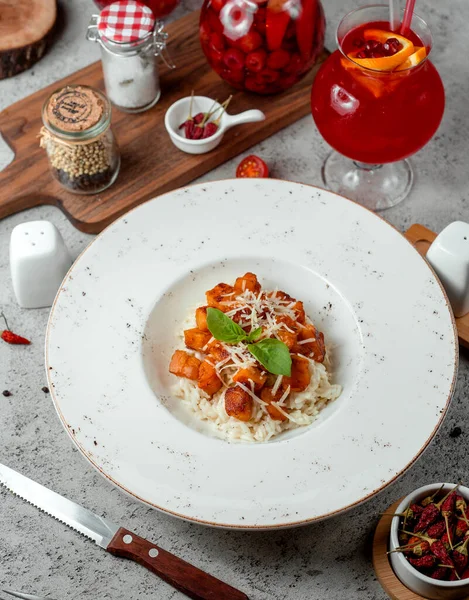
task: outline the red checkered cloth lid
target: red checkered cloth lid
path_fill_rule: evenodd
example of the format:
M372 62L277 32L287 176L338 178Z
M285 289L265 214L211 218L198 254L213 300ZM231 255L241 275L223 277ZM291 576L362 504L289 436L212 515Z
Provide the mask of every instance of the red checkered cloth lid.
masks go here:
M150 8L136 1L130 0L120 0L106 7L101 11L98 22L98 30L101 37L112 42L123 43L127 43L136 42L147 37L153 31L155 24L155 18Z

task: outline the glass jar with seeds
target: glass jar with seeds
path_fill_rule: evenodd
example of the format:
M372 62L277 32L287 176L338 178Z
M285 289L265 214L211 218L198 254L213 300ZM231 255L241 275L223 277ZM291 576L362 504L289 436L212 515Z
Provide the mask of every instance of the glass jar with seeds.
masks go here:
M70 85L52 93L44 103L42 114L43 125L40 143L47 153L52 173L59 183L71 192L82 194L92 194L100 192L109 187L117 177L120 165L120 157L119 150L110 126L111 116L111 105L105 95L96 89L83 85Z
M167 35L163 30L163 23L156 21L150 8L132 0L120 0L104 8L100 14L92 17L88 28L87 39L100 43L102 64L106 93L113 105L124 112L135 113L147 110L156 104L161 94L157 58L161 55L168 67L173 68L171 61L164 58L163 52L166 46Z

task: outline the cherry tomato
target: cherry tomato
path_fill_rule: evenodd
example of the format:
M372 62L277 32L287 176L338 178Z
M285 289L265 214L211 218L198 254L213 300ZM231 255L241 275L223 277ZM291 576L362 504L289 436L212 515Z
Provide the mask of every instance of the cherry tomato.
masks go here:
M269 170L267 164L260 158L254 155L249 155L242 160L238 166L236 172L236 177L241 178L265 178L269 176Z

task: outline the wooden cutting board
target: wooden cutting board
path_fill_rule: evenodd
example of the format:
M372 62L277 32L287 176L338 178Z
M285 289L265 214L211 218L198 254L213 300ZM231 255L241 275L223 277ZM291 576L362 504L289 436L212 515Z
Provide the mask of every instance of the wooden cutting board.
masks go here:
M131 115L114 110L112 123L122 155L121 171L115 184L100 194L89 196L75 195L63 189L50 174L45 151L39 148L38 134L41 127L41 110L43 102L52 91L67 84L85 84L104 89L100 62L95 63L12 105L0 113L0 133L15 152L15 160L0 173L0 218L28 208L46 204L58 206L79 230L89 233L98 233L119 216L146 200L186 184L310 113L310 87L317 70L329 53L323 52L315 68L304 79L291 89L279 95L263 97L234 90L211 70L202 52L198 37L199 12L196 11L168 25L169 51L178 68L171 71L161 64L162 84L162 98L154 108L144 113ZM193 89L197 95L204 95L222 100L233 94L229 112L236 113L256 107L266 114L265 122L236 127L228 131L219 147L212 152L198 156L185 154L173 146L164 127L164 113L171 104L182 97L190 95Z

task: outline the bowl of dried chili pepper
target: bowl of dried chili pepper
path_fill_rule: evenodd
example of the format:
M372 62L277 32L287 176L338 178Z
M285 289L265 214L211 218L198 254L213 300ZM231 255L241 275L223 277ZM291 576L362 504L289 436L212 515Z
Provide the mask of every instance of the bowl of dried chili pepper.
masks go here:
M259 122L265 120L265 115L261 110L253 109L234 115L228 114L226 110L231 100L231 96L222 104L208 97L190 95L192 96L182 98L171 105L165 113L165 126L171 140L175 146L186 153L195 154L203 154L216 148L221 142L225 133L232 127L244 124Z
M449 600L465 598L469 595L469 562L468 557L469 535L469 489L459 484L441 483L429 485L419 488L409 495L400 503L392 520L390 533L389 556L393 570L404 585L416 593L431 600Z

